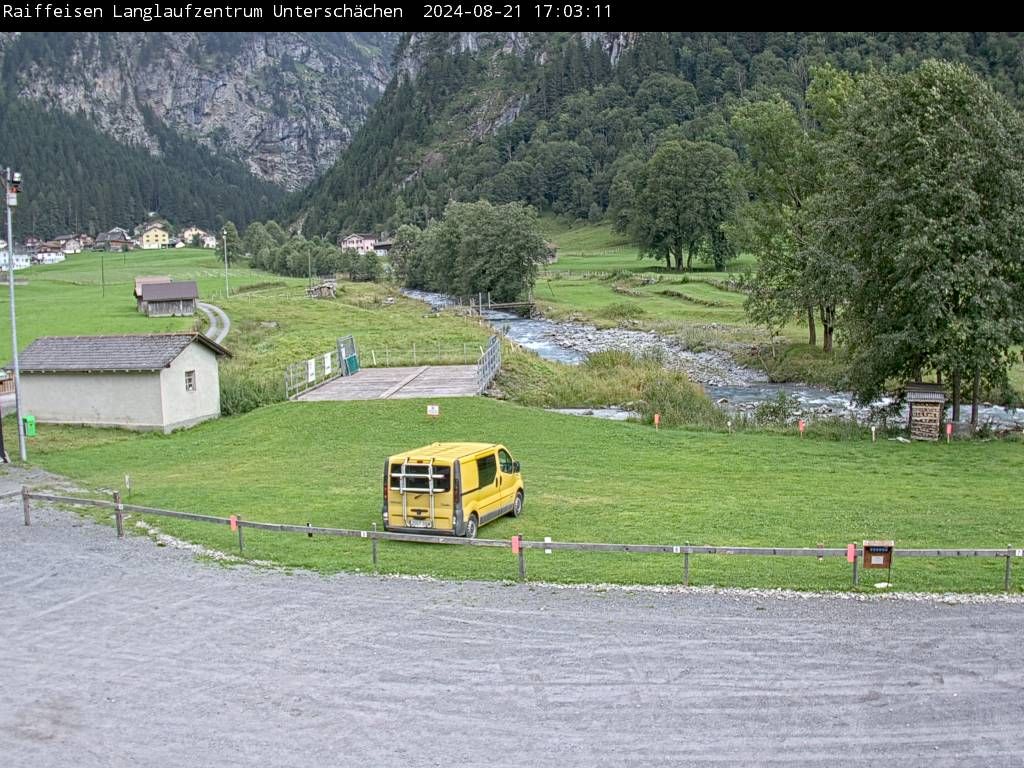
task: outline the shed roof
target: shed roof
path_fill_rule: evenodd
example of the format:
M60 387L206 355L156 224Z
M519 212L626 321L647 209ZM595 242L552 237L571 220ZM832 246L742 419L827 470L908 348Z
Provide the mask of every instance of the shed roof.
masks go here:
M195 281L144 283L141 287L143 301L149 302L158 301L170 301L194 299L198 298L197 285Z
M155 371L167 367L192 343L200 343L218 355L231 355L225 348L196 332L177 333L99 336L41 337L31 344L20 354L19 365L21 373L68 372Z
M170 276L137 276L134 278L135 288L135 296L141 298L141 289L144 284L169 283L172 281Z

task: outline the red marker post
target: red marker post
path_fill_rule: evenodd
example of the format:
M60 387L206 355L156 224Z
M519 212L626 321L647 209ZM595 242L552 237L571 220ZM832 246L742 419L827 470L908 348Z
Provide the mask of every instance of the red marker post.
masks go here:
M660 413L655 413L654 416L654 423L656 430L658 430L660 425Z
M805 421L801 418L798 423L798 427L801 439L803 437L806 425Z
M946 435L947 445L950 441L953 429L953 425L952 422L947 422L946 427Z

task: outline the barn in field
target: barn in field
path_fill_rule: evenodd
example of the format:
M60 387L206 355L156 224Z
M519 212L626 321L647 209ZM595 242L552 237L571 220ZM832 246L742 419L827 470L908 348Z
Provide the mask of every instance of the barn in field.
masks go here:
M141 301L138 308L149 317L190 316L195 314L198 295L196 282L192 281L147 283L141 285Z

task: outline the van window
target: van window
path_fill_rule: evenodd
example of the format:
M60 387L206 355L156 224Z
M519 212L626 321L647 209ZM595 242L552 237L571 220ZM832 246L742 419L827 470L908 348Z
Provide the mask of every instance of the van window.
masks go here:
M510 475L513 471L513 461L509 453L503 449L499 451L498 456L499 462L502 472Z
M428 464L406 464L405 469L405 489L413 491L427 491L429 486L428 472L432 468L434 477L433 482L433 487L436 492L446 492L450 490L451 470L450 466L441 466L435 465L431 468ZM392 463L390 473L390 489L395 490L401 490L402 463Z
M488 455L477 459L477 465L479 477L479 487L483 488L494 483L497 471L497 463L493 454Z

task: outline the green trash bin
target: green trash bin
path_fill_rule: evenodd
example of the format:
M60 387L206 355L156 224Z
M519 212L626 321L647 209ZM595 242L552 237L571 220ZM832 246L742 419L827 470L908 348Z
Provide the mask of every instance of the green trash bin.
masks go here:
M23 418L24 430L24 434L29 437L33 437L37 435L36 424L36 418L30 414L26 414Z
M345 375L351 375L359 371L358 355L354 354L345 358L344 365L345 363Z

